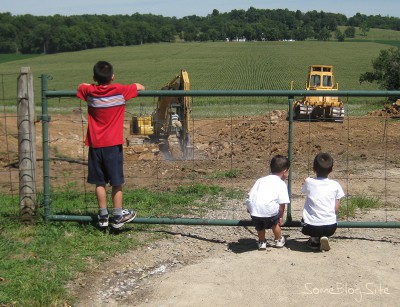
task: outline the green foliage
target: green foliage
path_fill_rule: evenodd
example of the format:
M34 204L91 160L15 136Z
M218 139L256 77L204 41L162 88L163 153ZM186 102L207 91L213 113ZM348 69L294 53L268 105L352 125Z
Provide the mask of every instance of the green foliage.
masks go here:
M208 176L211 178L237 178L239 176L240 172L240 170L236 169L232 169L224 172L216 172Z
M364 82L376 82L382 89L391 90L400 90L400 47L395 48L385 49L380 51L379 56L372 61L373 71L361 74L359 79L361 83Z
M374 197L370 197L366 195L357 195L353 196L349 196L346 200L342 200L340 209L338 215L340 218L349 217L354 217L355 215L356 210L367 210L380 207L381 203L378 199Z
M338 26L360 27L364 36L370 27L382 27L386 29L398 30L398 18L357 15L348 19L345 15L313 10L309 12L293 11L281 9L273 10L250 7L247 11L243 10L233 10L228 13L212 13L205 17L201 17L194 15L181 18L172 18L149 14L118 15L112 16L106 15L60 16L35 16L29 15L13 16L9 13L0 13L0 52L9 53L32 53L41 54L67 52L106 47L137 45L164 42L174 42L176 35L188 42L195 41L224 41L228 39L232 41L243 38L250 41L272 41L292 39L301 41L307 39L329 40L330 33L336 30Z
M338 29L335 32L335 37L339 42L343 42L345 39L345 34L343 33Z
M218 186L211 186L199 184L183 187L178 187L176 191L178 195L186 196L190 196L203 197L206 195L216 195L224 190L222 188Z
M350 27L346 27L345 31L344 32L345 37L349 38L353 38L355 37L356 29L356 28L352 26Z

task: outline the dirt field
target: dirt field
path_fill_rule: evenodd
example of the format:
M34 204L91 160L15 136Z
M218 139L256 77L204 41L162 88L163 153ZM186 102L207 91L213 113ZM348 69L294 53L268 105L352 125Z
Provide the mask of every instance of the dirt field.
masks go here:
M147 245L141 249L132 251L109 262L106 272L95 268L88 274L79 277L69 287L79 298L79 306L237 306L269 305L271 301L288 305L328 306L341 305L350 306L397 305L400 297L400 277L398 264L400 236L399 229L339 229L332 239L332 250L325 253L311 252L305 248L305 237L296 229L284 229L288 241L284 249L269 248L266 253L256 251L256 237L253 229L230 227L170 226L167 231L168 239ZM267 161L275 154L288 154L289 126L283 113L278 111L256 117L204 120L194 120L192 130L195 150L194 159L183 161L166 161L156 147L150 145L125 147L126 188L144 187L161 190L172 189L178 185L196 183L216 184L248 191L257 178L268 173ZM400 122L396 119L386 119L380 115L346 119L344 123L318 123L296 122L293 127L292 207L294 220L300 220L303 198L299 191L303 178L312 175L310 162L318 151L329 151L335 159L333 178L340 182L349 196L361 195L381 200L381 208L367 212L357 212L356 221L400 221L398 188L400 180L399 136ZM84 131L78 113L67 116L52 116L50 127L51 156L69 159L51 159L52 184L61 186L73 181L84 182L85 167L84 162L86 148L82 147ZM220 203L227 209L208 213L210 218L248 218L241 199L228 203ZM11 154L11 161L2 151L1 168L9 170L17 155ZM8 143L14 150L17 143L14 137L8 136ZM37 141L41 143L41 126L37 124ZM127 225L127 231L134 235L147 236L143 233L137 234ZM3 190L9 187L8 181L0 181ZM223 175L234 170L235 176ZM41 173L38 173L38 182L42 182ZM18 174L12 172L13 181ZM39 146L38 155L39 160L41 155Z

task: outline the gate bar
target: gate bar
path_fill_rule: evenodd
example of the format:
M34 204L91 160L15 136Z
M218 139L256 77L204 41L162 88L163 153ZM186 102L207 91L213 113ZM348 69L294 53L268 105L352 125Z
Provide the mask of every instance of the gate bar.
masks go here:
M400 97L400 91L390 91L386 90L376 91L370 91L352 90L344 91L340 90L334 91L323 91L325 90L317 91L295 90L186 90L175 90L171 91L161 90L146 90L144 91L139 91L137 96L142 97L166 96L170 97L179 96L228 96L226 97L235 96L276 96L280 97L297 96L325 96L330 97L334 96L347 97ZM49 98L54 97L76 97L77 91L59 90L61 91L45 91L45 95Z
M210 219L188 218L154 218L138 217L130 223L147 224L162 224L185 225L194 225L217 226L255 226L251 220L241 220L219 219ZM338 221L338 228L400 228L400 222L354 222L344 221L342 222ZM58 221L66 221L89 222L93 222L98 219L94 216L62 215L50 215L47 220ZM286 227L301 227L301 221L287 221L281 226Z

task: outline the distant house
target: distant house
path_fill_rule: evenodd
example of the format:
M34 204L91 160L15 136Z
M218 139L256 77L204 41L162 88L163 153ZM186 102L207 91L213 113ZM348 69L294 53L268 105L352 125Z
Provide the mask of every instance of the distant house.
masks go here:
M245 37L243 37L241 38L237 37L231 40L228 38L226 38L226 41L228 42L232 41L230 42L245 42L247 41Z

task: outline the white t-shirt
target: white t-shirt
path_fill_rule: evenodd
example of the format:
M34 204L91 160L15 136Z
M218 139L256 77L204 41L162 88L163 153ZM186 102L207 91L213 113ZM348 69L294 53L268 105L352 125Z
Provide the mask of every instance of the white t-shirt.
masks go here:
M277 215L279 212L280 204L288 204L290 201L286 185L284 181L279 177L275 175L268 175L257 180L252 188L249 193L246 202L249 213L253 216L260 217L271 217Z
M343 190L339 183L328 178L307 178L302 187L301 191L306 194L306 198L303 213L303 219L306 224L317 226L334 224L337 222L335 210L335 204L337 199L341 199L345 195Z

